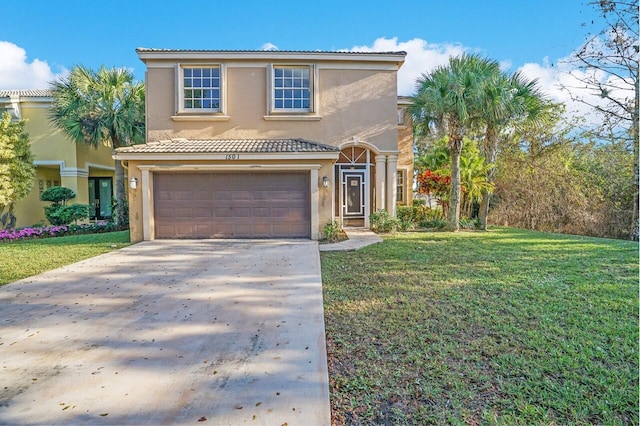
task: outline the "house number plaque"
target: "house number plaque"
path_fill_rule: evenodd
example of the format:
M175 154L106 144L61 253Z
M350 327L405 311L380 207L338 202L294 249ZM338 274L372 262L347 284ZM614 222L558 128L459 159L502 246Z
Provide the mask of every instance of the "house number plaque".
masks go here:
M225 156L225 160L239 160L240 158L239 154L226 154Z

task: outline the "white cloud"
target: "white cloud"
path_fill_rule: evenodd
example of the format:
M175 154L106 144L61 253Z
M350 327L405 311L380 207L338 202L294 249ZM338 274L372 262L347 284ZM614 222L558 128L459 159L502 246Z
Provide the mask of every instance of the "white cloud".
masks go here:
M0 41L0 89L47 89L50 81L54 80L57 76L51 69L47 62L38 59L28 62L26 52L24 49L8 41Z
M605 101L595 94L583 87L577 87L580 80L584 80L586 74L603 82L608 79L615 83L614 87L625 87L625 82L613 81L614 77L609 76L602 72L592 71L582 71L572 65L568 57L557 60L555 66L550 64L549 58L544 58L543 63L527 63L517 69L530 79L537 79L541 90L553 101L565 103L567 116L584 118L587 125L599 124L599 119L592 108L571 98L581 97L596 105L604 105ZM412 95L415 91L415 81L421 74L430 72L438 66L446 65L450 57L458 56L464 53L477 53L479 50L458 44L447 44L430 43L417 37L408 41L400 41L396 38L386 38L382 37L375 40L372 45L354 46L349 51L369 52L402 51L407 51L405 62L398 72L398 95ZM512 60L502 58L499 62L501 70L509 73L513 66ZM614 95L619 99L623 99L628 95L622 90ZM571 88L571 94L565 88Z
M501 71L507 72L511 69L512 65L513 65L511 60L501 60L503 61L499 61L499 66Z
M277 46L275 44L268 42L266 43L265 43L261 46L261 50L270 51L279 50Z
M590 106L576 99L582 99L592 105L606 106L607 101L601 97L591 89L587 88L582 81L587 79L601 81L611 87L621 88L611 92L611 96L622 101L628 96L625 92L632 88L629 84L616 77L599 70L581 70L571 64L570 57L559 59L556 66L550 65L548 58L544 58L543 63L528 63L517 69L530 79L537 79L541 89L552 101L565 103L567 116L584 119L586 125L596 125L601 124L601 120Z
M412 95L415 91L415 84L416 80L421 74L429 72L438 66L445 65L451 56L458 56L466 52L470 52L473 50L458 44L444 44L428 43L427 41L417 38L404 42L399 42L396 37L388 39L383 37L375 40L372 46L355 46L349 51L370 52L399 51L407 51L405 62L398 72L398 95Z

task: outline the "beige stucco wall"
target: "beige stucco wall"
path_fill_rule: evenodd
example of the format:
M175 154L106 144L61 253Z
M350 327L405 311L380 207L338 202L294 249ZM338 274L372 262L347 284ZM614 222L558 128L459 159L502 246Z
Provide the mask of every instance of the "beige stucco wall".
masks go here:
M19 102L20 116L27 121L25 129L29 135L31 148L37 168L32 190L28 196L15 204L16 227L30 226L39 223L46 222L43 207L49 203L40 201L40 180L46 190L48 182L54 183L71 188L78 195L71 202L87 204L89 200L88 187L88 176L113 177L114 173L114 161L111 155L111 149L105 144L96 149L70 141L62 132L54 128L49 121L48 117L50 102L46 100L32 101L27 97Z
M176 114L176 68L151 68L147 70L147 123L148 141L176 138L196 139L217 138L240 139L263 138L300 138L331 145L337 145L354 137L372 144L382 150L397 150L396 95L396 71L341 69L326 69L318 65L318 101L317 114L322 118L316 121L270 121L263 119L267 113L267 62L259 66L235 67L231 65L226 68L227 84L227 109L228 121L174 121L170 118Z
M406 172L406 177L405 202L399 203L397 205L412 205L413 199L413 171L414 157L413 150L414 142L412 124L409 116L405 115L403 124L398 125L398 148L400 152L398 159L398 169L404 169Z

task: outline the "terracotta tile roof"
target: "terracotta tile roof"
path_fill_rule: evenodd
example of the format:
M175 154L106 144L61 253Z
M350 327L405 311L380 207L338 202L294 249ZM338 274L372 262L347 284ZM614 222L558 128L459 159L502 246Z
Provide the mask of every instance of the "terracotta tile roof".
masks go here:
M171 139L173 140L158 141L118 148L117 153L272 153L295 152L338 152L339 148L301 139L217 139L201 140Z
M21 97L51 97L51 91L47 89L27 89L25 90L0 90L0 97L20 96Z

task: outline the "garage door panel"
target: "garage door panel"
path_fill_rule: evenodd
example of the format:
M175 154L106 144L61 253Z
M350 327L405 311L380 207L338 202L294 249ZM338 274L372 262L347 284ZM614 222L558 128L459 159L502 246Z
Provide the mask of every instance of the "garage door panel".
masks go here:
M257 208L253 208L253 212L252 216L256 218L269 218L270 214L270 209L265 207L255 207Z
M190 219L194 217L194 212L192 208L179 208L177 209L176 210L176 217L179 218L190 218Z
M232 192L230 191L220 190L216 190L213 194L213 199L217 201L222 200L232 200Z
M199 218L204 218L208 219L212 218L212 210L209 208L202 208L200 207L195 210L196 217Z
M197 201L211 201L213 195L211 191L209 190L199 190L195 192L194 200Z
M185 201L192 200L193 198L193 192L191 191L186 191L182 190L184 191L175 191L175 199L179 201Z
M154 173L154 202L156 238L263 238L310 237L310 215L309 172L211 173L196 173Z

